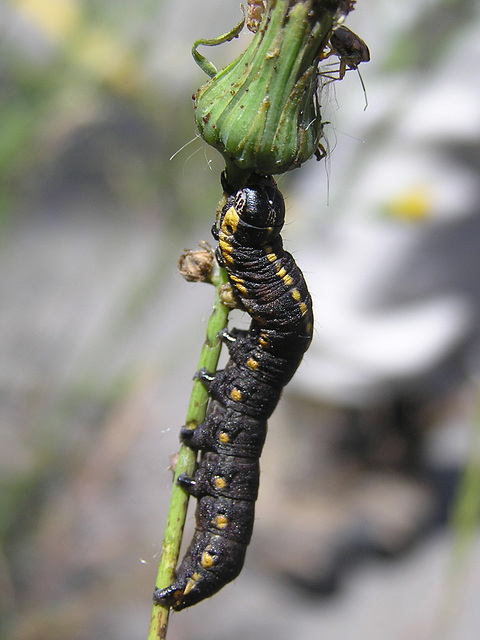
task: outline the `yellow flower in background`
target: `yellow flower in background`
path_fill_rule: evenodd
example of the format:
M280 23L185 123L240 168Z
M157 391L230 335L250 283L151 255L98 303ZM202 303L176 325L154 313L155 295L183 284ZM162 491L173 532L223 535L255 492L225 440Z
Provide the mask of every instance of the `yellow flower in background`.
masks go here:
M43 32L50 38L54 40L65 40L79 25L81 18L81 12L77 4L71 0L15 0L15 4L19 10Z
M116 88L120 93L127 93L138 85L138 78L139 70L132 55L124 45L120 39L113 37L104 29L92 26L78 37L73 53L73 58L76 64L93 73L99 80L107 82Z
M433 207L433 195L431 189L428 185L415 185L387 203L386 208L387 215L399 219L407 221L421 221L431 218Z
M85 22L83 14L78 4L70 0L15 0L16 7L47 37L61 46L71 65L78 67L99 81L108 83L120 93L127 94L138 88L139 69L135 58L124 44L121 39L107 29Z

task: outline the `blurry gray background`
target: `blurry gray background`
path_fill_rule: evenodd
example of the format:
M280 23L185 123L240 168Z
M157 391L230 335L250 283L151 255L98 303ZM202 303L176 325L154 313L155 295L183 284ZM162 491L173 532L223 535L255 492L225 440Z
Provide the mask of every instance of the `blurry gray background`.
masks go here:
M145 638L171 483L168 459L175 451L212 302L211 289L185 283L175 269L181 251L208 240L220 191L221 158L194 136L191 95L206 79L190 57L191 42L225 33L241 16L237 2L168 0L13 0L0 3L0 377L1 408L0 427L0 635L11 640ZM440 506L416 472L395 464L395 446L368 473L349 457L330 472L329 441L334 433L369 421L380 431L399 402L415 405L414 417L423 423L416 453L440 479L458 475L472 438L478 364L477 191L480 135L479 10L476 2L362 0L346 22L370 47L372 62L360 67L367 91L368 109L355 71L324 89L321 99L330 156L278 179L289 211L283 237L306 274L315 302L317 324L314 345L269 425L255 531L242 575L213 599L172 617L169 638L334 638L474 640L480 628L480 549L475 540L457 553L453 541L459 529L432 526L443 521L449 495ZM386 541L379 553L340 553L331 546L337 532L350 534L351 508L356 526L368 512ZM221 67L249 42L246 33L232 43L206 53ZM324 565L346 561L354 554L351 570L322 579ZM309 578L302 585L294 567Z

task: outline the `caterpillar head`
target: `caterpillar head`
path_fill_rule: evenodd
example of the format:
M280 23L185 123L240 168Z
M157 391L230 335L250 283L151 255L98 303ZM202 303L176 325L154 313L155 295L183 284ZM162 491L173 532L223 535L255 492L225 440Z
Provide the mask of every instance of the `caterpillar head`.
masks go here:
M272 177L253 175L246 186L236 191L231 190L224 180L223 184L227 197L225 204L222 209L218 225L220 236L234 240L238 245L256 247L272 242L280 233L284 223L285 211L284 200Z

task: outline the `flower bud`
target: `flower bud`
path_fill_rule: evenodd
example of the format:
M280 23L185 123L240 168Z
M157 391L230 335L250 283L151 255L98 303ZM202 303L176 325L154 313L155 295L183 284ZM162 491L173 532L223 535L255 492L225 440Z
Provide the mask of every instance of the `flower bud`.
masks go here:
M262 21L249 46L240 57L218 73L194 95L196 124L203 139L221 152L225 159L227 176L252 173L279 174L299 166L315 153L319 145L323 129L317 95L318 83L317 65L322 56L333 28L350 9L352 3L348 0L268 0Z

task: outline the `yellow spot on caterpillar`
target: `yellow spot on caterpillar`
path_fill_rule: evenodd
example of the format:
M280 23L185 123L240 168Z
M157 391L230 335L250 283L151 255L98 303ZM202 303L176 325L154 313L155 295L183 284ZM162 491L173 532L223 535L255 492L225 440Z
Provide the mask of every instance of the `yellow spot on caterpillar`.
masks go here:
M217 515L215 519L215 524L218 529L224 529L229 521L225 515Z
M285 285L288 286L292 285L293 284L293 280L291 276L287 274L282 278L282 279Z
M228 434L224 432L221 432L219 435L219 440L220 442L225 444L229 442L230 440L230 438Z
M234 264L234 260L232 256L228 253L223 253L222 251L222 257L224 262L229 264L232 265Z
M233 264L234 260L231 255L230 255L233 249L229 242L226 241L220 238L219 243L219 244L222 255L223 260L229 264Z
M287 273L285 269L286 268L280 267L282 268L277 269L277 275L281 278L288 274Z
M234 207L230 207L226 213L223 219L221 228L223 232L229 235L235 234L237 230L239 220L239 216Z
M291 291L291 295L294 300L298 302L301 298L301 295L298 289L294 289Z
M277 256L275 253L269 252L267 254L267 259L272 263L276 261L277 260Z
M301 302L299 306L300 310L303 316L304 315L306 314L308 309L307 305L303 302Z
M184 590L184 594L182 595L187 595L196 585L199 579L200 579L200 576L196 571L188 581Z
M212 567L214 563L214 559L212 555L208 552L206 551L202 554L201 561L201 566L204 568L208 568Z
M263 336L260 336L259 338L259 342L260 346L265 348L269 346L269 342L268 339Z
M247 288L242 284L236 284L235 287L240 294L245 295L247 294Z
M312 323L310 322L308 322L306 326L306 330L308 334L309 333L312 331Z
M231 253L233 249L232 245L226 240L224 239L219 239L219 244L222 252L225 253Z
M230 393L230 397L235 401L240 401L242 397L242 393L237 388L233 388Z
M226 484L226 483L225 479L220 477L221 476L216 476L214 479L214 483L216 488L218 489L222 489L225 488Z
M247 365L250 369L255 370L259 369L258 368L259 362L252 358L249 358L248 362L247 360Z
M247 291L247 289L244 285L244 280L238 276L230 274L229 276L230 278L233 282L236 289L242 294L246 295Z

